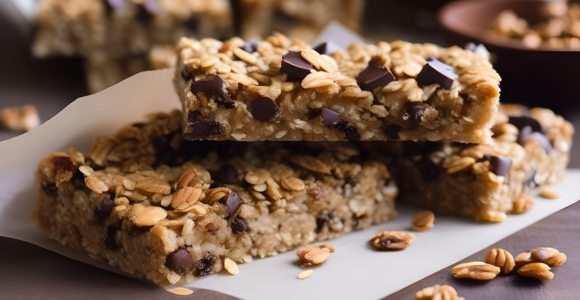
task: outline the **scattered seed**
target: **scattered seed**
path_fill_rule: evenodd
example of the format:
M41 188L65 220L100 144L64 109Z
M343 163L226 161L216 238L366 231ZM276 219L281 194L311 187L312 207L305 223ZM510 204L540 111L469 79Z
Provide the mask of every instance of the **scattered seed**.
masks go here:
M194 291L190 289L181 287L175 287L177 288L173 288L166 290L172 293L177 295L184 296L193 294Z
M543 198L550 199L556 199L560 198L560 194L555 190L553 189L547 188L540 191L539 196Z
M313 272L313 270L308 270L301 272L298 276L299 279L305 279L311 276Z
M83 165L84 166L80 166L79 169L84 175L89 176L93 174L94 172L93 168L89 166Z
M239 273L239 270L237 264L232 260L228 258L225 258L224 263L224 267L230 274L235 275Z

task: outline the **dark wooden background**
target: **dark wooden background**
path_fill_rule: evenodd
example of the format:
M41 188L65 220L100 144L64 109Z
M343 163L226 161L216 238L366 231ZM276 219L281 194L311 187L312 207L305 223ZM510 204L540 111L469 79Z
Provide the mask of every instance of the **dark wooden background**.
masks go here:
M72 260L30 244L6 238L0 238L0 299L121 299L166 299L181 298L149 284L112 273ZM514 256L523 251L540 246L553 246L568 255L568 262L554 270L555 277L553 281L543 282L518 276L501 276L489 282L478 282L454 279L449 272L450 266L384 299L412 299L415 292L427 286L447 284L454 286L460 295L468 299L580 299L579 275L580 239L580 204L575 204L499 242L493 246L509 250ZM30 55L31 30L8 0L0 0L0 109L14 105L35 104L43 121L48 120L76 98L87 95L81 61L77 59L64 59L34 60ZM375 40L392 40L400 38L412 41L444 43L444 39L436 25L434 9L443 1L410 0L403 3L399 1L371 1L365 21L365 30L368 36ZM229 296L210 291L198 290L187 299L235 299ZM580 125L580 109L572 106L564 115L574 123ZM460 261L484 260L487 251L490 247ZM580 167L580 159L574 146L571 163L571 167ZM0 141L16 136L18 133L0 131ZM364 298L363 290L360 298Z

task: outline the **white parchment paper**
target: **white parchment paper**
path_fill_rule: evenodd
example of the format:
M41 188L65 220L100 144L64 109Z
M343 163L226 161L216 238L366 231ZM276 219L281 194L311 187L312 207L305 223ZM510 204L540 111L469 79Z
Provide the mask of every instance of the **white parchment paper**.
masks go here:
M417 233L414 244L402 252L377 252L369 248L367 241L379 230L409 230L412 219L419 209L411 207L399 207L399 217L393 221L331 241L338 249L323 266L314 268L314 274L306 280L298 280L297 276L302 270L293 251L239 266L240 273L235 276L220 274L211 275L186 286L209 289L246 299L289 299L377 299L388 295L476 252L519 230L577 201L580 197L580 190L576 187L580 179L580 170L570 170L565 180L554 187L562 194L562 198L555 200L536 199L536 205L532 211L522 215L509 217L505 222L498 224L480 224L457 218L437 216L434 229L430 231ZM78 99L53 118L33 131L0 143L0 236L26 241L80 261L113 271L111 267L93 262L85 254L65 248L45 237L29 217L35 203L37 194L33 186L33 175L39 162L48 154L55 151L65 151L72 146L85 153L95 136L114 133L124 124L140 120L148 113L181 108L172 84L173 70L162 70L138 74L113 87L95 95ZM528 249L512 249L516 252Z

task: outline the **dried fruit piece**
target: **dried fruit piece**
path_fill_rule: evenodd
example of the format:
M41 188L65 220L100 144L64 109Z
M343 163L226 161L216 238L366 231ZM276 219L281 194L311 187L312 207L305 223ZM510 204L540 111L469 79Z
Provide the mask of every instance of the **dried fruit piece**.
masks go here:
M530 263L523 266L517 271L520 275L528 277L536 278L542 280L549 280L553 279L554 275L550 270L550 268L547 264L541 263L535 262L537 263Z
M232 260L228 258L225 258L224 263L224 267L230 274L235 275L239 273L238 267L236 263Z
M499 248L492 248L488 253L486 259L486 263L499 267L504 274L508 274L512 272L515 267L515 262L513 256L506 250Z
M567 260L567 256L563 253L561 253L556 249L548 247L540 247L521 253L516 256L515 260L516 268L520 268L524 265L531 263L538 262L544 263L551 267L556 267L562 264Z
M412 244L414 240L414 235L412 234L396 231L383 231L378 233L370 240L370 244L377 250L386 250L391 251L402 250L406 248Z
M336 247L332 245L328 244L324 244L322 245L318 245L302 247L297 250L296 254L303 262L311 264L321 264L327 260L330 254L336 252Z
M432 211L424 211L419 213L415 216L412 226L412 230L415 231L421 232L423 231L427 231L433 228L434 224L435 217Z
M490 280L496 277L500 272L500 268L496 266L489 264L481 262L471 262L469 263L463 263L456 266L451 269L451 271L455 278L467 278L477 280Z

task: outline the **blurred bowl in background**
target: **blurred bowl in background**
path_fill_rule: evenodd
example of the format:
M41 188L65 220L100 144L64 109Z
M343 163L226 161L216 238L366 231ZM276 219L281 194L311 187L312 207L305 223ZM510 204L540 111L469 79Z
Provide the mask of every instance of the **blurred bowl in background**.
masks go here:
M525 47L521 41L494 36L488 32L492 22L500 12L510 9L518 15L533 24L541 19L541 9L545 2L533 0L512 0L500 1L468 0L451 3L442 8L439 14L439 20L445 30L448 43L463 46L468 42L483 43L495 57L494 66L502 78L501 89L501 100L505 102L521 103L531 106L540 106L552 108L560 113L565 113L572 106L580 106L580 49L552 49L542 48L532 49Z

